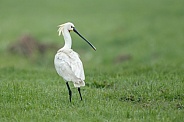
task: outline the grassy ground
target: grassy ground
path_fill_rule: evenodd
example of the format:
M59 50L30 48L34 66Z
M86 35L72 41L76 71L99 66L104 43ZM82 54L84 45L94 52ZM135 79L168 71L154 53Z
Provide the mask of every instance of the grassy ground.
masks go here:
M57 0L53 1L33 0L31 2L20 0L9 1L1 0L0 3L0 104L0 121L80 121L116 121L153 122L158 121L169 122L171 121L180 122L184 121L184 58L183 54L184 40L184 15L183 0L178 0L174 1L170 0L155 1L147 0L143 0L139 1L135 0L95 1L78 1L68 2ZM70 83L73 93L72 103L69 103L68 96L68 92L64 82L57 74L54 68L53 63L54 55L58 49L52 50L48 50L45 55L36 54L30 58L17 54L13 54L7 51L7 47L14 42L21 36L25 34L29 34L35 37L39 42L48 43L54 43L63 47L63 39L57 36L57 25L61 24L68 21L73 22L78 30L91 42L97 47L97 52L94 51L75 34L71 33L73 40L73 49L79 53L84 64L86 77L86 86L81 88L84 101L81 102L76 88Z

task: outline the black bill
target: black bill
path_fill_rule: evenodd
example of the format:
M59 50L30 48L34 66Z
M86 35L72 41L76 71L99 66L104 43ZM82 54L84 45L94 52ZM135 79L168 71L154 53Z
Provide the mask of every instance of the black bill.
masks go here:
M96 51L96 48L86 39L74 28L73 27L73 31L77 34L83 39Z

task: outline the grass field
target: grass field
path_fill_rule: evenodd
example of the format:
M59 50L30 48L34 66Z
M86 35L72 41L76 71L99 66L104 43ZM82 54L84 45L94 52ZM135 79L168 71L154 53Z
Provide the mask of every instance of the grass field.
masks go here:
M0 0L0 121L4 122L45 121L72 121L85 122L89 121L98 122L105 121L118 122L122 121L141 122L184 122L184 21L184 0L153 0L117 0L71 1L68 2L59 0L47 1L41 0L37 1L13 0L15 1ZM84 65L86 78L86 86L81 88L84 101L80 101L77 89L70 83L73 93L72 104L68 99L68 92L65 83L57 74L54 68L53 60L56 52L59 48L49 49L44 54L34 53L30 58L23 55L9 52L7 48L22 36L28 34L35 38L38 42L48 44L52 43L60 47L64 44L63 37L59 37L57 31L57 25L64 23L69 21L73 22L80 33L96 46L97 52L93 51L88 45L75 34L71 33L73 41L73 49L79 53Z

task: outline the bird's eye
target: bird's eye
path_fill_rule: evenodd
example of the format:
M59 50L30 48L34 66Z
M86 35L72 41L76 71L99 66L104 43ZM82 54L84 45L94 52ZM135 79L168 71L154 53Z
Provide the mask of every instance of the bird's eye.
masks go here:
M73 28L73 26L70 27Z

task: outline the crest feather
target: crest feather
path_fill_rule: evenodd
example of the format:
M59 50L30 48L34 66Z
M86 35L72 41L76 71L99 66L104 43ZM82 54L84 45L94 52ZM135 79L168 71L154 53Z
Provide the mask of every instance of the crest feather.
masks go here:
M64 24L57 26L59 27L58 32L59 32L59 36L60 36L64 27Z

